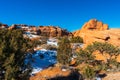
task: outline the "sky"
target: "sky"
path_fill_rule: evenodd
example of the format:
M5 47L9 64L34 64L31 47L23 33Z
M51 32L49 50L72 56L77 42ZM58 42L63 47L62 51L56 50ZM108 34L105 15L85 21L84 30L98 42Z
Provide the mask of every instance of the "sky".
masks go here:
M69 31L73 31L77 30L81 28L83 24L91 19L96 19L103 22L104 23L108 24L110 28L120 28L120 0L0 0L0 22L10 25L13 24L25 24L39 26L39 25L43 25L48 26L46 25L60 26L60 27L68 30Z

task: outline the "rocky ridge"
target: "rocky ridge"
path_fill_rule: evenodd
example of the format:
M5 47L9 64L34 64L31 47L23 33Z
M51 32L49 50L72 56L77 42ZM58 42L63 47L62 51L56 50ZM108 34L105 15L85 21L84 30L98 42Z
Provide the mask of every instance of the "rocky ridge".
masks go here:
M69 32L65 29L62 29L62 28L55 26L57 27L51 26L39 26L38 29L40 30L42 35L47 35L51 37L55 37L66 36L72 35L73 34Z
M36 34L43 35L41 36L55 37L68 36L73 34L65 29L63 29L57 26L31 26L24 24L14 24L8 27L8 25L4 24L2 24L0 28L8 28L9 30L14 29L23 29L21 30L32 32Z

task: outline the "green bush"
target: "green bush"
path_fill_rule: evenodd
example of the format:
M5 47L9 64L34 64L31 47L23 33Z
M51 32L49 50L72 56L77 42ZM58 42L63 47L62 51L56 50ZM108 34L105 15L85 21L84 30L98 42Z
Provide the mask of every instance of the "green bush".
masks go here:
M57 47L53 45L47 45L46 49L49 50L57 50Z
M116 68L117 68L117 67L119 63L117 62L116 61L117 56L120 54L120 49L119 48L112 45L113 44L105 43L97 42L93 42L93 44L88 45L86 49L84 50L90 53L93 53L94 51L98 51L104 56L105 56L107 62L105 63L101 63L101 67L103 68L101 68L102 70L113 69L113 67ZM108 54L111 56L109 58L103 54ZM112 56L116 56L115 57L113 60ZM98 65L99 65L99 64L98 63ZM112 66L111 67L111 65L112 65Z
M24 63L25 56L28 49L28 48L32 47L28 44L29 41L23 38L23 34L21 33L24 33L20 30L1 30L0 33L0 72L1 72L5 71L4 75L2 77L6 80L16 80L20 79L23 80L27 80L29 76L29 71L27 72L26 70L23 74L22 71L23 73L23 69L20 69L24 67L25 69L25 67L29 69L28 66L27 67ZM1 77L0 79L1 80Z
M93 79L95 77L95 73L94 69L88 66L84 69L83 74L84 78L89 79Z
M77 54L76 52L77 56L77 62L80 63L84 63L89 64L93 62L94 62L95 58L93 55L85 50L83 50L81 49Z
M59 45L57 51L57 58L58 62L64 65L65 65L69 64L70 60L70 59L72 56L72 51L71 47L70 42L67 37L63 37L65 38L62 38L58 44Z
M71 43L83 43L83 39L81 37L77 36L78 37L72 37L70 40Z
M86 50L87 50L92 53L97 50L101 52L100 53L104 54L103 53L105 52L110 54L111 56L116 55L116 56L120 53L120 49L119 49L111 44L107 43L97 42L93 42L93 44L87 46Z

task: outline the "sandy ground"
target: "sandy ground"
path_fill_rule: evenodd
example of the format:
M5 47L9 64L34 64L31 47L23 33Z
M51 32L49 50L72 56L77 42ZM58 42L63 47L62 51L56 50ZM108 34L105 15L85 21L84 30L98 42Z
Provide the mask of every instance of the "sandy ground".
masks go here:
M112 72L110 73L108 73L106 77L101 80L120 80L120 72L114 72L116 73Z
M60 71L62 70L58 67L54 67L52 68L51 66L50 68L43 70L35 75L36 76L30 77L30 80L47 80L44 78L48 78L46 77L50 78L54 77L58 75L64 76L68 76L69 75L71 71L70 70L64 71Z

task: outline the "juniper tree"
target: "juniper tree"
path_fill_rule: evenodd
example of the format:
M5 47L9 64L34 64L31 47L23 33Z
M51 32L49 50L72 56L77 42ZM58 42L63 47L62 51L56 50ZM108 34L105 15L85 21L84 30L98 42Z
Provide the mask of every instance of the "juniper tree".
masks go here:
M72 37L70 40L71 43L83 43L83 39L81 37L77 36L78 37Z
M105 65L107 65L109 67L111 64L115 66L114 64L115 62L117 66L119 63L117 62L116 61L117 56L120 54L120 49L119 48L112 45L113 44L105 43L97 42L93 42L93 44L87 46L87 48L85 50L91 53L95 52L93 51L98 51L106 58L106 62ZM110 57L105 56L107 55L108 53ZM114 55L115 58L113 58Z
M28 78L29 72L27 73L22 71L24 70L21 68L25 68L25 66L24 61L27 49L30 47L29 44L27 44L28 41L27 40L23 38L23 35L21 30L1 30L0 33L0 72L3 72L1 73L5 72L3 76L2 74L2 78L0 78L0 79L4 78L6 80L24 80L22 79L27 80Z
M70 59L72 55L72 51L71 47L70 42L67 37L63 37L65 38L62 38L60 42L58 44L59 46L57 50L57 58L58 62L64 65L70 64L69 63Z

